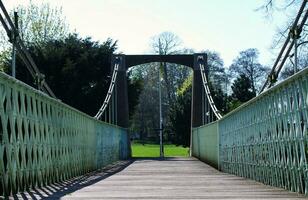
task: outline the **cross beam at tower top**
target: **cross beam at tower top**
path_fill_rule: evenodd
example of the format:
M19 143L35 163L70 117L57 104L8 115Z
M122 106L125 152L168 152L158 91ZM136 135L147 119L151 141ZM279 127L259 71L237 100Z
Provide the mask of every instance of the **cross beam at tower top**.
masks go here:
M173 63L190 67L191 68L193 68L194 64L194 55L192 54L185 55L177 54L175 55L125 55L125 58L126 68L129 68L133 66L149 63L154 62L160 62Z

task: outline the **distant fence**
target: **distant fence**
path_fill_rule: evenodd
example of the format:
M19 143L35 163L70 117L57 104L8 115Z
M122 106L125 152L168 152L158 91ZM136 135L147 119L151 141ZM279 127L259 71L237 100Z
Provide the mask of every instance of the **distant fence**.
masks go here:
M7 195L38 186L42 186L80 175L99 168L112 162L129 156L128 135L125 129L98 121L87 115L57 100L53 99L21 82L11 78L0 72L0 196Z
M256 180L272 186L281 187L293 191L308 194L308 165L307 161L308 147L308 79L308 69L305 69L255 98L225 116L220 120L216 122L218 125L218 136L219 154L217 158L219 166L222 171L234 174ZM193 138L198 136L193 141L193 149L198 146L198 142L206 145L206 140L205 135L212 134L209 127L200 128L197 136L196 133L196 128L193 132ZM212 159L212 154L204 152L194 153L193 155L203 160ZM209 139L214 142L216 139ZM206 149L211 147L202 147Z

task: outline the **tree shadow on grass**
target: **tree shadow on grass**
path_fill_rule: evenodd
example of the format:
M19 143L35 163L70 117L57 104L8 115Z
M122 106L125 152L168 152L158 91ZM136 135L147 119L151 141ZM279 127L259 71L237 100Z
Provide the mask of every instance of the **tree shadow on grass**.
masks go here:
M41 199L59 199L64 196L91 185L96 183L109 177L123 170L128 166L134 162L134 160L129 160L127 161L119 161L113 164L107 166L99 170L94 171L82 176L65 181L57 183L52 184L41 188L37 188L30 191L20 193L15 195L10 198L17 199L25 199L23 200L32 199L36 200Z

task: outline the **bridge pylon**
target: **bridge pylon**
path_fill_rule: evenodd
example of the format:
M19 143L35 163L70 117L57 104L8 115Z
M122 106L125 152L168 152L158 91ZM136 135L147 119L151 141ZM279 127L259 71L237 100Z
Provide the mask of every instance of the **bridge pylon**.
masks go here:
M125 59L125 55L124 54L120 54L118 55L114 55L112 56L111 65L112 69L114 67L116 62L119 64L117 75L116 90L116 99L117 108L115 112L116 117L117 125L122 127L124 128L128 128L129 126L129 118L128 97L128 93L127 78L126 73L127 71Z
M193 69L192 97L191 116L191 124L192 128L201 126L208 123L212 121L211 118L212 113L209 105L208 104L209 101L205 95L203 82L201 72L200 65L204 65L204 71L206 78L208 74L207 59L207 54L203 53L196 53L198 54L182 55L128 55L120 54L112 56L111 65L112 70L116 63L118 64L118 72L116 84L115 88L116 94L116 102L117 108L115 112L116 117L116 124L127 129L129 125L128 93L127 88L127 79L126 75L127 69L133 66L153 62L169 62L184 65Z
M208 102L207 98L205 96L203 84L199 65L201 64L206 67L205 68L205 73L207 77L208 75L207 59L207 55L203 53L198 53L200 54L194 54L193 57L193 67L192 65L193 73L192 91L191 110L191 124L192 128L198 127L210 122L209 117L207 117L210 112L208 105L207 107Z

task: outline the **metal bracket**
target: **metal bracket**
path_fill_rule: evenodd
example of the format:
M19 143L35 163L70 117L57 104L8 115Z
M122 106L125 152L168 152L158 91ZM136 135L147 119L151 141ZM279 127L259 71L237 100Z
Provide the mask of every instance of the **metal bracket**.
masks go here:
M289 33L291 38L294 39L299 39L300 37L301 32L302 30L299 26L295 26L295 27L290 28L290 32Z
M41 73L36 73L35 84L37 86L38 90L42 90L44 82L45 82L45 75Z
M276 73L272 73L274 74L270 74L268 77L269 83L269 87L273 86L277 81L278 76L277 75Z
M204 62L204 56L200 55L197 56L197 61L200 62Z

